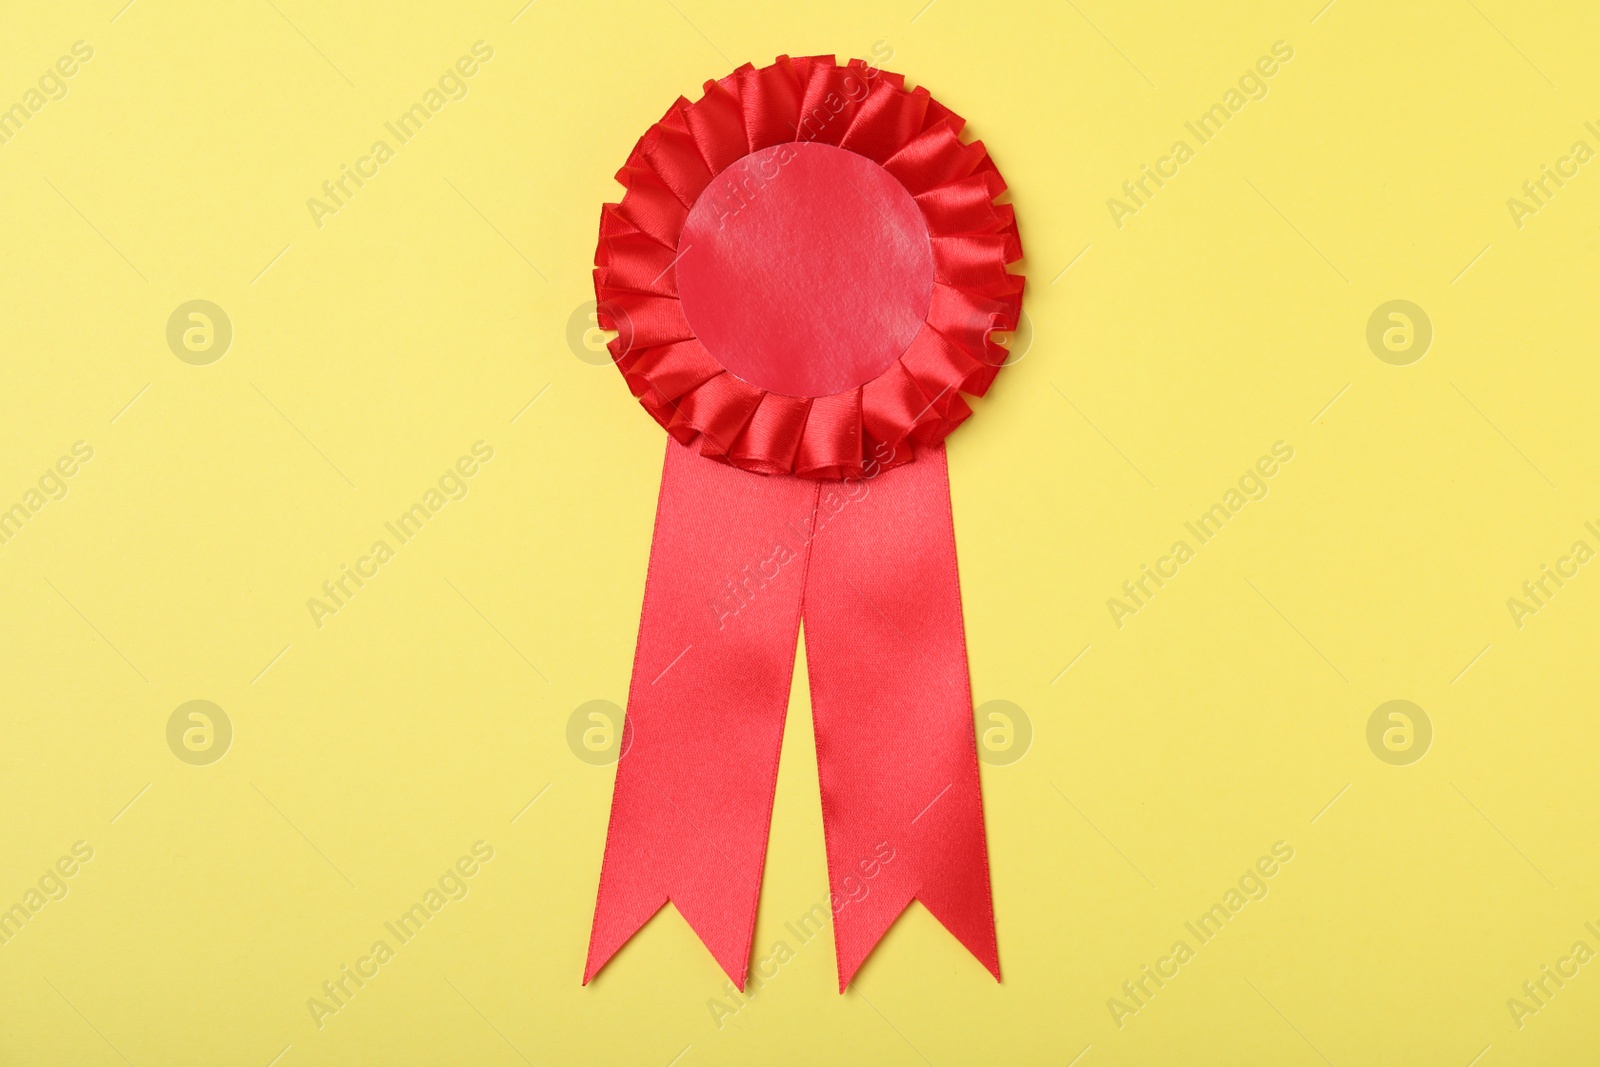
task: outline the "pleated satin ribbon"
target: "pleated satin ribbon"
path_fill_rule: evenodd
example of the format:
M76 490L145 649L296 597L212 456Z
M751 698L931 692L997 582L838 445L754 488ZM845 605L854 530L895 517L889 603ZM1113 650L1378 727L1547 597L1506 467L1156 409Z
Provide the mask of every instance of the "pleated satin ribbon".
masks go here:
M999 973L944 439L973 412L961 394L983 395L1008 357L994 335L1019 328L1024 279L1006 269L1023 255L1013 208L994 201L1007 187L981 142L962 142L963 119L899 75L829 56L783 57L761 69L747 64L705 87L699 101L679 100L639 139L618 177L627 195L602 209L594 275L598 325L618 332L609 349L632 394L669 435L627 710L628 747L619 762L584 981L588 982L654 914L671 901L740 989L745 989L798 635L804 627L840 989L845 987L897 917L917 899L998 979Z

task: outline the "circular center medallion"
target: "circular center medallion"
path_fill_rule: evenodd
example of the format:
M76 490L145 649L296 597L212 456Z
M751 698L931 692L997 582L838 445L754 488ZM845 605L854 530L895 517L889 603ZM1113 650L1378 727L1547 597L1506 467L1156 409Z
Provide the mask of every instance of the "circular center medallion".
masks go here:
M773 146L746 156L715 177L693 205L682 231L675 270L683 313L702 346L728 371L760 389L796 397L820 397L848 391L879 376L907 349L928 316L932 296L934 264L929 231L917 203L895 177L867 157L829 145L797 141Z

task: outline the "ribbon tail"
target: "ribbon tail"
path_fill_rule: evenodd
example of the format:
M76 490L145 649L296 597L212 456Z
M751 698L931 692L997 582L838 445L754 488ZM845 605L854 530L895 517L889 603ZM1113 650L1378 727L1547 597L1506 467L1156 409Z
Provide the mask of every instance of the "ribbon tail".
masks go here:
M883 472L871 480L823 488L819 500L803 609L841 992L908 903L916 898L999 980L999 971L946 460L942 446L919 451L918 461Z
M625 750L619 762L584 981L588 983L615 953L670 900L736 985L745 988L795 650L816 486L796 479L762 477L721 464L671 440L667 448L626 715Z

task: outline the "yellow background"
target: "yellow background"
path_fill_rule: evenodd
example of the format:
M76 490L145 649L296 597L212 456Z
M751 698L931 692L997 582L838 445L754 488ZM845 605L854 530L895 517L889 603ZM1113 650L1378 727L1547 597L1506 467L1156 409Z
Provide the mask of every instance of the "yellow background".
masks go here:
M19 900L76 840L95 855L0 953L0 1061L6 1064L881 1063L1511 1065L1585 1062L1600 1037L1600 964L1590 963L1519 1029L1505 1003L1600 922L1594 644L1600 568L1590 564L1519 630L1505 603L1600 520L1595 443L1599 163L1590 163L1519 229L1505 203L1600 121L1600 19L1589 5L1472 0L1192 4L828 2L768 6L710 0L353 5L100 0L13 8L0 35L0 106L10 106L78 39L95 54L0 152L0 507L16 502L79 439L95 456L1 551L0 907ZM565 724L582 702L625 699L663 443L614 372L575 355L566 327L587 296L598 212L633 141L674 99L738 64L786 53L868 56L883 41L896 69L968 118L1009 181L1022 232L1034 342L949 445L974 696L1022 706L1036 735L1021 761L982 768L1003 981L999 986L918 906L894 927L845 997L836 993L831 934L811 943L720 1030L708 1009L724 978L675 913L659 915L587 990L579 985L614 772L569 752ZM804 672L796 675L756 941L762 955L827 889ZM469 486L320 630L305 604L478 439L496 450ZM1296 450L1269 487L1120 629L1105 604L1280 439ZM319 1030L306 1004L479 839L496 850L469 886ZM454 100L319 229L305 205L479 39L495 53ZM1120 1028L1106 1005L1280 839L1296 850L1269 887ZM1121 229L1106 204L1281 39L1295 57ZM234 325L232 348L208 367L180 362L164 339L172 310L195 298L217 302ZM217 702L235 729L225 759L191 767L167 748L168 716L192 698ZM1420 362L1392 367L1367 348L1367 317L1392 298L1425 308L1435 339ZM1368 716L1391 698L1423 707L1435 733L1425 759L1394 767L1367 747Z

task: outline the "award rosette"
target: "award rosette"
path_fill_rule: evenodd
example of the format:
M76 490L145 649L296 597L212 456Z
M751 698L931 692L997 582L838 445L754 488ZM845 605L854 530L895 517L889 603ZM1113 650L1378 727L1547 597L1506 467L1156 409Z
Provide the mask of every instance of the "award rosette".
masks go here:
M707 82L699 101L680 99L640 138L619 174L624 198L602 208L594 277L599 325L618 332L609 349L632 393L669 434L626 714L632 744L619 762L584 983L670 900L740 990L745 988L799 626L804 625L840 990L903 910L916 898L998 979L999 972L944 440L972 411L961 394L983 395L1008 355L993 335L1017 329L1024 280L1005 269L1023 255L1012 208L994 201L1006 187L981 142L961 140L964 120L898 75L824 56L789 58Z

